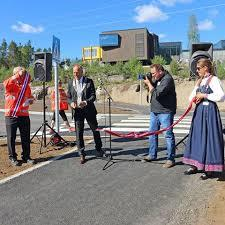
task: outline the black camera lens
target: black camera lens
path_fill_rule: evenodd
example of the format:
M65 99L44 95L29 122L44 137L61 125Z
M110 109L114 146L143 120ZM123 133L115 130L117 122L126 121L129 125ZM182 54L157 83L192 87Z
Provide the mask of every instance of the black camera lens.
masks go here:
M141 79L145 80L146 79L146 75L141 75Z

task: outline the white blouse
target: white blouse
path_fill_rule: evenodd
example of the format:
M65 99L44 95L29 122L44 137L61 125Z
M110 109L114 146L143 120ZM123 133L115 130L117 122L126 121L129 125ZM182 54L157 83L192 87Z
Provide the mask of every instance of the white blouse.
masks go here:
M225 100L225 94L223 89L222 84L218 77L217 76L213 76L209 84L209 87L212 89L213 93L207 95L207 99L211 101L217 102L221 102ZM191 101L196 94L196 90L198 89L198 86L195 86L190 96L189 97L189 101ZM209 77L206 77L205 79L204 77L200 85L201 86L205 85Z

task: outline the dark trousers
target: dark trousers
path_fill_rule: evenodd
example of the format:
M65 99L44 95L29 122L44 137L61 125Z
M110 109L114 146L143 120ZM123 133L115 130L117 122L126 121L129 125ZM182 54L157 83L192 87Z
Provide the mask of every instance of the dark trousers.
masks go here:
M75 119L76 137L76 141L77 147L79 151L80 155L85 155L84 150L85 149L83 136L84 130L84 120L86 119L89 126L93 133L93 135L95 143L95 147L97 151L100 151L102 147L102 143L99 131L95 131L98 126L96 115L85 115L85 114L82 109L81 109L79 113L76 114Z
M64 110L59 110L59 113L61 117L63 120L64 121L68 121L67 117ZM55 121L55 110L53 113L52 120Z
M22 116L20 117L5 117L6 128L7 136L7 141L9 158L12 159L12 158L17 159L17 155L15 149L15 142L16 138L17 128L19 128L21 140L22 148L22 157L23 159L27 159L30 158L30 120L29 116Z

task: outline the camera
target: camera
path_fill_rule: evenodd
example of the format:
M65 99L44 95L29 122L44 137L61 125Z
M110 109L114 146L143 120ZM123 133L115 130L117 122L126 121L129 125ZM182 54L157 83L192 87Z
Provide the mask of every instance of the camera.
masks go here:
M139 75L139 80L144 80L148 79L153 86L154 86L154 81L152 79L152 75L149 71L149 73ZM138 92L140 91L140 84L138 84L135 91Z
M152 80L152 75L149 71L149 73L145 73L147 74L140 75L141 79L145 80L146 78L150 80Z

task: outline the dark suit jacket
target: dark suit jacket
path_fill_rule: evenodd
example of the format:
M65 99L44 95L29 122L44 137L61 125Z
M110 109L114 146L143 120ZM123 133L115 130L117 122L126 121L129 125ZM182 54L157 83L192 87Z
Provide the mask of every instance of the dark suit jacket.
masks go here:
M95 117L97 113L97 111L95 107L94 102L96 99L96 93L94 84L92 79L88 78L84 76L83 78L83 82L84 88L82 94L82 101L86 101L87 103L87 107L86 105L83 109L77 108L79 109L72 109L72 118L77 117L75 116L79 113L84 113L86 117L90 117L94 116ZM73 80L69 80L68 85L68 92L67 94L69 106L72 102L76 102L77 100L77 93L73 85Z

